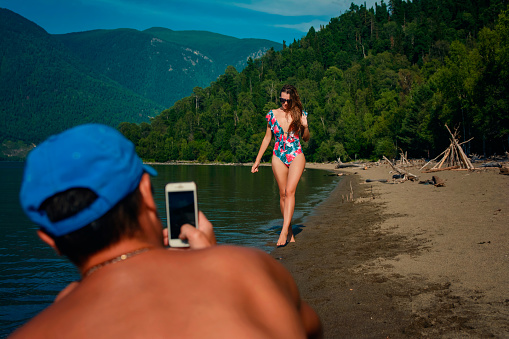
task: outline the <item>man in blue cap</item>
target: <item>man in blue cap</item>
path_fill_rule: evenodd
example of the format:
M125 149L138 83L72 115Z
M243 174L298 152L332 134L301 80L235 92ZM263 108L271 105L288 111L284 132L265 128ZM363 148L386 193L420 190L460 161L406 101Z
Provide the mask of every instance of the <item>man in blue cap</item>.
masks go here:
M167 250L151 187L150 176L158 174L154 169L143 164L135 152L134 145L113 128L97 124L89 124L76 127L51 137L32 151L27 159L20 195L22 207L31 220L40 226L38 233L41 239L61 254L67 256L80 270L83 279L70 285L60 293L53 304L14 333L12 338L151 338L300 338L321 336L321 324L315 312L301 299L296 285L289 272L267 254L257 250L232 246L215 246L215 237L211 224L201 212L199 218L200 230L185 224L180 237L189 240L191 250Z

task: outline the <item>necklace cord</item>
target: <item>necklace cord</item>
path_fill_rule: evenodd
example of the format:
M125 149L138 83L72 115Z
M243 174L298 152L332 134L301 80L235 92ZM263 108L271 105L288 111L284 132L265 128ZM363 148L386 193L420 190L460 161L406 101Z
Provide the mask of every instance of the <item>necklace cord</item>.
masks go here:
M101 268L110 264L112 264L120 262L128 259L132 257L145 252L151 249L150 247L146 247L122 254L112 259L103 262L91 267L83 274L83 278L87 277L94 272Z

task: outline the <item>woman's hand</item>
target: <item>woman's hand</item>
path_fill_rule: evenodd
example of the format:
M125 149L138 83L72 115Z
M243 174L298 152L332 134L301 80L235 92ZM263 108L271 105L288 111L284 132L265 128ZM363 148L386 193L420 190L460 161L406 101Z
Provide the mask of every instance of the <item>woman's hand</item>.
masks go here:
M303 114L302 113L301 120L301 131L302 139L307 142L309 140L310 136L310 132L309 132L307 116Z
M260 164L259 162L255 162L252 167L251 170L252 173L254 173L258 172L258 169Z
M307 117L306 115L302 114L301 119L301 126L304 128L308 128L308 124Z

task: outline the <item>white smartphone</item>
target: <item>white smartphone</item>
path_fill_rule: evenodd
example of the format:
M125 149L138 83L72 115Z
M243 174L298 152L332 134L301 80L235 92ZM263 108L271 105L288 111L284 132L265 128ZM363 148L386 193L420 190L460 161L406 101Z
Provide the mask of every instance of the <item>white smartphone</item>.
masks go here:
M165 194L168 232L169 240L169 245L172 247L189 247L188 241L179 239L180 230L182 225L189 224L197 228L198 228L198 214L197 191L195 182L178 182L174 183L168 183L165 187Z

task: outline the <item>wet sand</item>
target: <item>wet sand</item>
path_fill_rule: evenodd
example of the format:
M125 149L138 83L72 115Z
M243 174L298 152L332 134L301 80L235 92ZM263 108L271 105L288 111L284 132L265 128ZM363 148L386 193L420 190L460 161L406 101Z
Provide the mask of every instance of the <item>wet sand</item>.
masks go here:
M420 173L419 167L407 169L422 180L428 180L435 175L445 180L445 187L438 187L411 182L393 183L390 165L335 170L333 165L308 164L307 168L325 168L344 175L338 186L324 203L317 207L313 216L307 219L302 230L296 237L296 242L274 250L272 255L288 268L297 281L302 297L316 310L323 322L326 338L509 338L509 176L500 174L498 169L491 168L481 171L446 171L426 174ZM387 183L366 180L388 179Z

